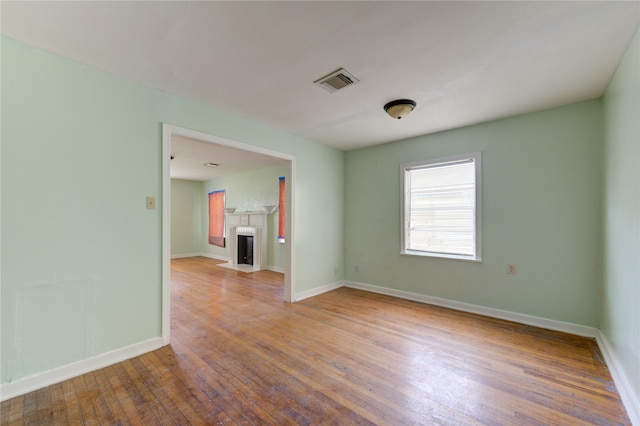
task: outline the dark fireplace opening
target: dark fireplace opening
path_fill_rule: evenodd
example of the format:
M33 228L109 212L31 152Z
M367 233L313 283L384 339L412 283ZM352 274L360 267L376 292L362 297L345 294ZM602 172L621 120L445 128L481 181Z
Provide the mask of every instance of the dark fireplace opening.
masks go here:
M242 264L253 265L253 248L254 236L238 235L237 248L237 263Z

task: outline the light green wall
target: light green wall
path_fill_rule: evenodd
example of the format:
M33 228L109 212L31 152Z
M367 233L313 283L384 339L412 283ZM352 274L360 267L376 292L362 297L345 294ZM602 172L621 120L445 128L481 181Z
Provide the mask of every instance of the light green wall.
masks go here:
M636 399L636 404L640 406L640 165L640 28L636 33L604 96L604 136L605 140L604 195L604 278L601 331L605 335L624 370Z
M301 238L314 239L314 250L333 255L316 257L314 268L307 268L307 244L294 244L295 278L299 288L311 288L336 281L332 270L342 255L342 216L335 213L344 207L342 173L332 174L343 167L343 153L164 92L156 91L2 37L1 61L2 97L2 178L2 289L1 382L7 382L159 336L161 331L161 157L161 122L165 122L296 156L299 165L294 179L303 193L295 194L296 226ZM157 210L145 208L145 196L157 196ZM319 197L308 196L307 189L315 189Z
M177 179L171 179L171 255L176 255L197 254L202 252L203 239L205 231L203 227L203 204L204 200L202 196L203 183L199 181L192 181Z
M293 245L296 292L302 292L345 279L532 315L602 328L638 392L640 331L637 306L640 301L638 177L638 37L637 33L603 101L593 101L351 152L346 154L187 100L156 91L6 39L2 37L1 184L2 203L1 378L3 383L161 335L161 209L146 210L144 197L154 195L161 206L161 122L170 123L295 156L295 241L286 242ZM483 151L483 263L399 256L399 163L475 151ZM602 136L606 141L605 199L602 195ZM506 263L517 264L516 276L505 275ZM353 264L360 264L360 273L353 272ZM604 253L601 228L605 223ZM602 295L603 257L605 287Z
M286 171L285 164L280 165L214 179L203 183L201 194L203 201L209 192L217 190L225 190L225 207L236 208L238 212L245 211L264 211L263 205L278 205L279 186L278 178L285 175ZM284 269L285 261L284 245L277 242L276 236L278 215L277 211L267 217L267 266ZM228 247L222 248L209 244L204 238L202 252L228 258L231 256ZM208 228L208 205L206 201L202 203L202 226L206 235Z
M161 251L160 210L145 209L145 196L160 196L160 127L149 92L129 83L3 39L2 44L2 255L2 383L160 335L160 257Z
M588 326L598 326L601 282L601 156L602 148L601 103L598 100L349 152L346 156L345 276L348 280ZM400 163L473 152L482 151L482 263L400 255ZM506 266L509 262L517 265L517 275L506 275ZM356 264L360 266L360 272L353 272Z
M297 269L301 268L306 272L307 280L298 280L296 289L298 293L311 290L325 284L343 281L344 271L344 199L345 195L344 184L344 154L327 148L322 145L309 145L308 149L296 157L296 169L300 171L304 170L314 175L323 176L318 180L296 180L296 212L295 225L296 231L295 252ZM332 248L328 250L321 248L325 245Z

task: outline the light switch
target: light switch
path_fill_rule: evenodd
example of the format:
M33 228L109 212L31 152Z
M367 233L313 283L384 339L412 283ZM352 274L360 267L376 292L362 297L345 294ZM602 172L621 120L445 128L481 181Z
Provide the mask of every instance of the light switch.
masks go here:
M156 200L154 196L147 196L146 199L146 208L149 209L155 209L156 207Z

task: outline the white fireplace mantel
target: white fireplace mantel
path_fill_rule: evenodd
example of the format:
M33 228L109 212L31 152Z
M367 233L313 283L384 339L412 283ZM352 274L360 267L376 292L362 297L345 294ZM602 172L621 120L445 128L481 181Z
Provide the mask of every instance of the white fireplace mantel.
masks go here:
M226 232L230 253L230 265L238 267L237 241L238 235L249 235L254 237L254 241L253 264L252 271L258 271L266 267L267 257L266 232L266 214L257 212L245 212L241 213L226 213Z

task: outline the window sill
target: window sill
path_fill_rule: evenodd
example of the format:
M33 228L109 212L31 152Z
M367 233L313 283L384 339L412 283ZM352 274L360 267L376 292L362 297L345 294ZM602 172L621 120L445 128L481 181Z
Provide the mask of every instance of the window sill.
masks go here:
M403 250L400 254L404 256L408 256L423 257L443 259L458 260L473 262L478 263L482 263L481 257L474 257L462 255L451 254L431 252L426 252L411 250Z

